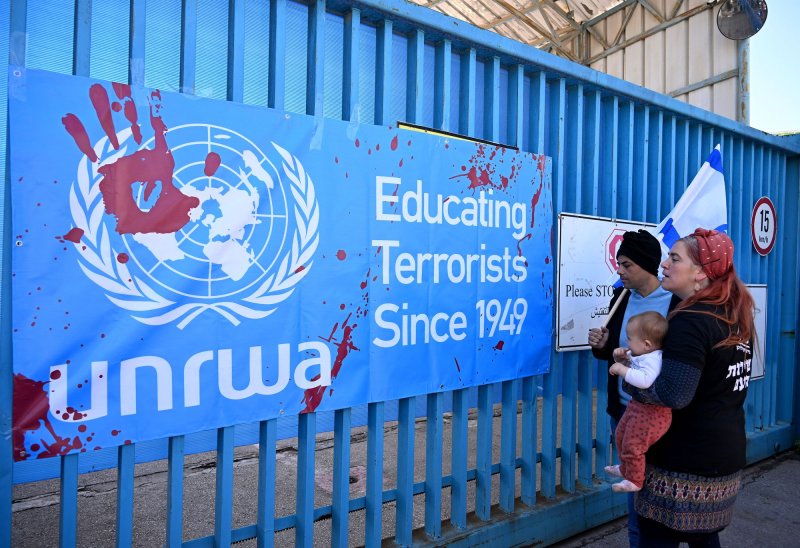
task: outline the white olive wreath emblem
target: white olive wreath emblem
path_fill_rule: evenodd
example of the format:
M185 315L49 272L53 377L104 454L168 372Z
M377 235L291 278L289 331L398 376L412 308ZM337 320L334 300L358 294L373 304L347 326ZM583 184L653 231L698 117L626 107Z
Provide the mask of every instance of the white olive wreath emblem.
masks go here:
M250 294L239 301L195 302L174 302L157 293L140 277L132 274L125 263L115 260L117 252L112 246L107 227L102 221L105 207L99 187L102 176L98 171L101 166L114 162L126 153L126 145L116 151L105 136L93 147L99 161L92 163L85 156L78 165L77 180L70 188L70 209L74 226L84 231L81 240L73 245L79 254L79 266L87 277L105 291L106 297L114 304L130 312L132 318L149 325L162 325L179 320L177 327L181 330L207 309L216 312L235 325L239 325L240 318L259 319L269 316L294 292L295 287L308 273L313 263L312 259L319 242L318 228L319 212L312 180L296 157L276 144L271 143L283 160L283 170L290 183L291 191L295 201L294 213L296 228L290 247L281 259L277 271L273 273ZM130 135L130 128L118 133L119 143L125 142Z

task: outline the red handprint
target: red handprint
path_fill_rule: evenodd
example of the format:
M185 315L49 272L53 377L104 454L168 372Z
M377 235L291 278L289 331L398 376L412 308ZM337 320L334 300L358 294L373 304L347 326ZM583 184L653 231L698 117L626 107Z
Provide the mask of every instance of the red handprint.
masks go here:
M184 195L172 182L175 162L166 140L167 128L161 117L161 93L155 89L149 95L150 120L154 135L155 148L139 150L100 167L97 171L104 176L99 185L107 213L115 216L117 220L116 231L121 234L146 233L174 233L190 222L189 211L199 205L199 198ZM112 111L122 111L130 124L133 137L137 144L141 144L142 136L138 123L136 107L131 95L130 86L114 83L113 87L118 101L110 102L106 89L100 84L94 84L90 87L89 96L101 126L113 147L119 149ZM80 150L93 162L97 162L98 158L90 143L85 127L78 117L71 113L62 118L62 122ZM137 205L130 186L137 182L145 185L143 197L146 202L160 183L160 192L154 205L145 212Z

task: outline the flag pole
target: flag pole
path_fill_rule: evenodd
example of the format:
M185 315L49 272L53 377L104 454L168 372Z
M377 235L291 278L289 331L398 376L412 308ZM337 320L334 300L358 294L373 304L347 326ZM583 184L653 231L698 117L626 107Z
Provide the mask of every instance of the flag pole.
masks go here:
M614 305L609 312L605 321L602 325L602 328L606 328L611 319L616 312L620 306L622 302L628 291L627 287L623 289L619 296Z

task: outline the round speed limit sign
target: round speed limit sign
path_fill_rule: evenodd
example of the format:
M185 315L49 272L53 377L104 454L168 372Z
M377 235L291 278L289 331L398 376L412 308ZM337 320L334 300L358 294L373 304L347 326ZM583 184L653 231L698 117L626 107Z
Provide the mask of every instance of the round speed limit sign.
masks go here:
M752 241L755 249L760 255L765 256L771 251L775 243L777 228L777 219L775 207L769 198L765 197L761 197L756 203L753 209L751 221L751 227Z

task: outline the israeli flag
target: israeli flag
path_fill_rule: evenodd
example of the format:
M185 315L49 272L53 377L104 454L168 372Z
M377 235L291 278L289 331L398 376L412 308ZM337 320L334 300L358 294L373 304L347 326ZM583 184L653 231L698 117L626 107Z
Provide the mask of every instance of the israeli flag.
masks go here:
M655 231L655 235L661 237L662 245L668 251L677 240L694 232L696 228L714 229L723 232L727 232L727 204L721 152L719 143L711 153L677 203L672 210L658 226Z

